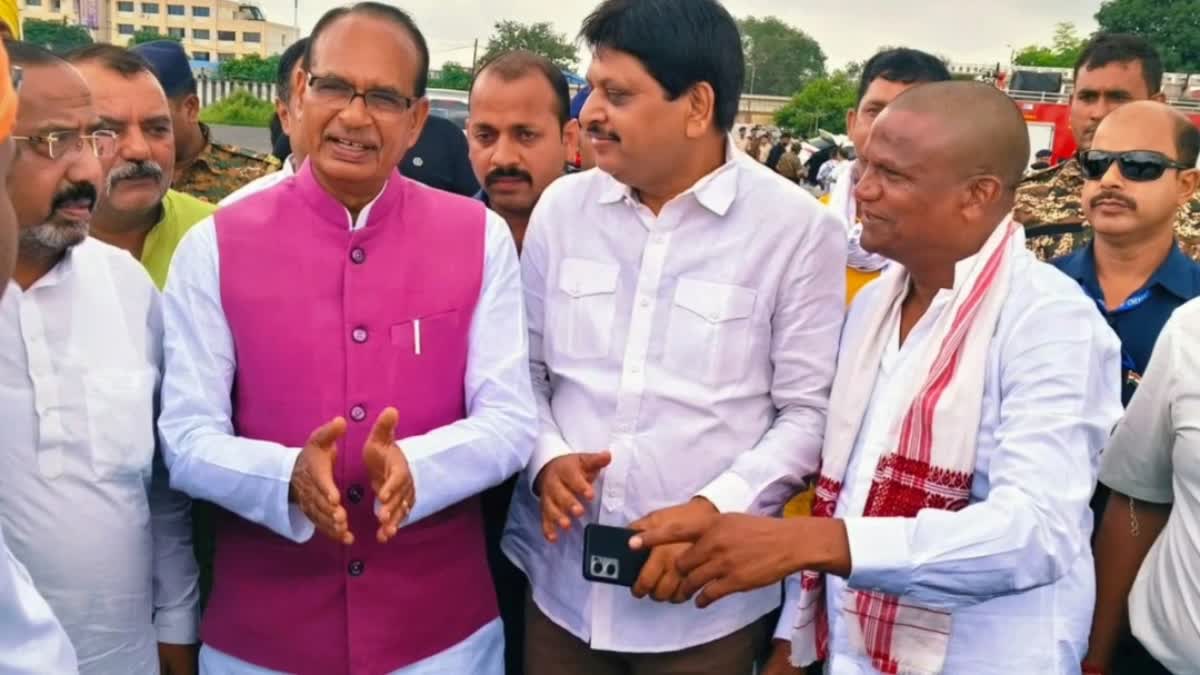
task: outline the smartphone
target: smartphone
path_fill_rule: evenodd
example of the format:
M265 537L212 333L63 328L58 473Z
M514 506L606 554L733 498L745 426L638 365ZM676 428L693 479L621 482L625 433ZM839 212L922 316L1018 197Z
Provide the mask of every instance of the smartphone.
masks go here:
M632 587L636 581L649 556L649 550L634 551L629 548L629 540L637 534L636 530L593 524L585 526L583 560L583 577L589 581L628 587Z

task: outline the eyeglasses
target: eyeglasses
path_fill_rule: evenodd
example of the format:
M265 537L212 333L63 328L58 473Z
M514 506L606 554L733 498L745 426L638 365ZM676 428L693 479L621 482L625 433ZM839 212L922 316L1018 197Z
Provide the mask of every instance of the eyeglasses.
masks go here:
M311 75L308 81L308 86L317 100L323 103L331 105L350 106L356 98L362 98L367 109L375 114L392 115L402 114L411 108L417 99L404 96L394 91L386 89L372 89L364 92L356 89L349 83L335 76L321 76Z
M98 158L106 158L115 151L118 135L112 130L99 130L89 134L82 134L76 131L61 131L39 136L12 136L14 140L25 141L38 153L51 160L59 160L78 155L84 149L85 145L89 147L93 155Z
M1099 150L1090 150L1079 153L1078 158L1084 178L1090 181L1100 180L1107 172L1112 164L1116 162L1121 175L1127 180L1135 182L1150 182L1160 179L1168 169L1189 170L1195 167L1174 160L1157 151L1140 150L1121 152L1111 152Z

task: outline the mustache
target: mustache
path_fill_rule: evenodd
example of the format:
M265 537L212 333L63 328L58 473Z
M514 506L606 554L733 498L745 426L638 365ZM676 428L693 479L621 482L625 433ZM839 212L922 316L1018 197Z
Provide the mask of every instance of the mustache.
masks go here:
M161 180L164 174L162 167L152 160L142 160L121 165L110 172L107 183L110 190L116 183L126 180L141 179L146 178L150 179Z
M603 140L620 141L620 136L613 131L604 129L597 123L593 122L587 126L587 132L590 136L597 137Z
M501 167L490 172L485 178L485 185L490 186L499 180L510 179L517 179L532 183L532 178L530 174L516 167Z
M1132 210L1137 210L1137 205L1136 201L1124 194L1111 190L1104 190L1093 198L1089 203L1091 208L1096 208L1101 201L1112 201L1120 203Z
M51 206L51 212L56 211L61 208L75 202L86 202L90 208L94 208L97 200L97 191L95 186L90 183L82 182L84 183L75 183L68 186L59 191L54 195Z

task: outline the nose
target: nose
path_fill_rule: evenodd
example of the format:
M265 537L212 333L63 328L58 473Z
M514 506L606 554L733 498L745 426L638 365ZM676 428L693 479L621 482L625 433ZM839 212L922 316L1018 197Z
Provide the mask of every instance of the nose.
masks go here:
M139 130L131 128L120 135L117 140L117 153L119 157L127 161L142 161L150 158L150 148L144 134Z
M89 147L85 146L83 150L75 154L66 168L65 177L70 183L89 183L95 187L101 185L101 178L103 173L99 158L93 153Z
M520 156L518 144L510 138L510 134L505 133L501 133L494 146L491 158L492 165L495 167L507 167L514 166L519 164Z
M1101 187L1105 189L1112 189L1116 190L1124 187L1124 177L1120 174L1119 161L1113 161L1109 166L1103 175L1100 180Z
M355 96L355 98L338 113L337 118L348 126L353 128L365 126L370 123L370 116L367 110L365 97L359 96Z
M853 191L853 195L856 201L863 202L872 202L878 200L881 195L881 187L874 171L868 163L864 169Z
M600 99L595 90L592 90L589 94L580 112L579 120L585 132L593 124L602 124L606 119L604 112L604 107Z

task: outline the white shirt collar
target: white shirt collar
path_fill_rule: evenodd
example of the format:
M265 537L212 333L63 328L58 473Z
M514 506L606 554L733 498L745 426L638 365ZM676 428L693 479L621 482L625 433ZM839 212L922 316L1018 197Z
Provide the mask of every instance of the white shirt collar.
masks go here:
M738 183L738 158L740 153L728 138L726 144L726 160L721 166L699 180L689 189L672 199L672 202L689 195L694 195L698 203L719 216L725 216L736 198ZM626 200L634 204L638 201L631 187L608 175L608 184L601 191L599 202L603 204L611 204Z

